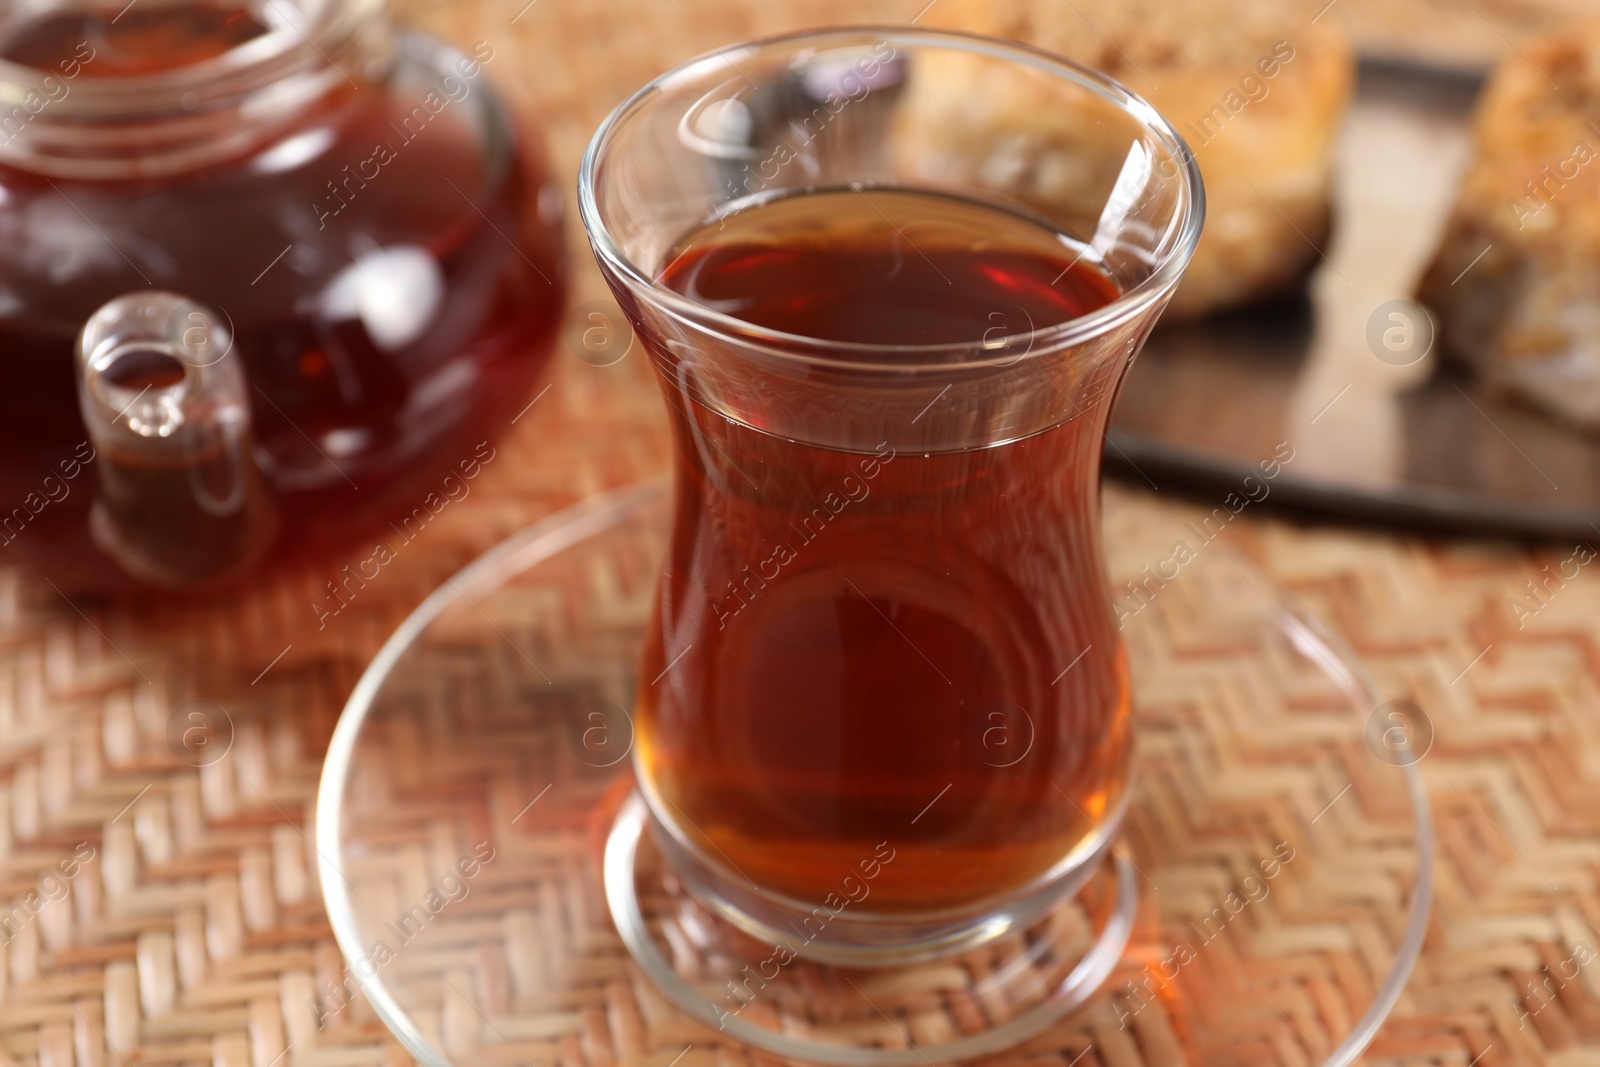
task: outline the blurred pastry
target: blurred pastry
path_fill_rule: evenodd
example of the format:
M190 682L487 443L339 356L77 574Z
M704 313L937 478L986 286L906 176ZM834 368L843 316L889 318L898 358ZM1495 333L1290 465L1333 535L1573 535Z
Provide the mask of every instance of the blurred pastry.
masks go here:
M1482 72L1507 51L1505 42L1557 31L1585 13L1594 11L1594 0L1495 0L1480 6L1460 0L1339 0L1337 9L1362 55L1471 72Z
M1580 425L1600 428L1600 21L1527 43L1500 63L1481 97L1474 120L1474 155L1435 258L1422 280L1419 296L1439 317L1444 356L1475 368L1487 382Z
M1032 44L1111 75L1151 102L1184 135L1200 167L1208 199L1206 230L1167 316L1193 317L1286 290L1297 284L1316 260L1329 231L1333 144L1353 85L1354 61L1348 39L1333 16L1311 23L1276 0L1123 0L1111 5L1077 5L1051 0L942 0L929 11L929 23ZM989 86L965 84L958 74L922 88L928 98L917 106L944 108L948 120L927 125L932 141L922 149L985 174L1012 172L996 184L1045 211L1074 217L1087 184L1076 170L1084 131L1082 117L1004 97Z

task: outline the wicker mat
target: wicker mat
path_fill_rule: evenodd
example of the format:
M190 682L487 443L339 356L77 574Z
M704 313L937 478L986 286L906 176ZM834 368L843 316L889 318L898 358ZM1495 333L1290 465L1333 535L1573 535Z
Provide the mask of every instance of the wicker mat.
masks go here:
M637 358L599 369L558 352L551 389L519 424L467 499L432 524L423 540L320 631L313 607L340 560L214 604L68 602L24 573L0 572L0 888L11 922L0 947L0 1066L115 1067L120 1063L271 1067L407 1066L410 1058L368 1011L348 1013L323 1033L296 1034L303 990L339 973L308 838L321 759L339 710L365 663L409 609L465 561L527 523L594 492L659 473L667 454L657 399ZM1301 527L1253 510L1225 536L1343 632L1393 695L1409 695L1430 712L1438 738L1424 765L1441 838L1436 905L1425 953L1405 998L1369 1053L1368 1063L1600 1064L1600 961L1550 995L1527 992L1543 970L1600 947L1600 579L1584 571L1530 612L1512 601L1574 551L1571 545L1542 550ZM413 5L416 20L457 42L489 41L498 51L489 72L544 129L568 188L588 134L607 110L650 76L698 52L744 37L821 22L908 21L925 0L487 0ZM1213 506L1163 492L1110 487L1107 520L1120 568L1165 555L1175 531ZM610 1001L559 1054L562 1065L667 1067L678 1045L640 1052L631 1030L638 1006ZM228 757L198 769L179 759L173 731L214 726L217 706L234 722ZM579 301L601 295L591 268L580 277Z

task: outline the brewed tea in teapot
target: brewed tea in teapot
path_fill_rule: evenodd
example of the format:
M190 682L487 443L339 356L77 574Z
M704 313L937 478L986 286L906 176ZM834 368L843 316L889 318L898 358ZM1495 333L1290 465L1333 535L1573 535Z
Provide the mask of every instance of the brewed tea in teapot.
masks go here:
M488 81L498 53L486 40L461 49L391 26L382 0L49 0L11 4L0 17L0 408L0 564L26 560L63 588L137 582L182 588L227 582L266 560L319 554L417 503L447 473L474 456L524 408L556 333L566 291L561 202L534 137L514 122Z

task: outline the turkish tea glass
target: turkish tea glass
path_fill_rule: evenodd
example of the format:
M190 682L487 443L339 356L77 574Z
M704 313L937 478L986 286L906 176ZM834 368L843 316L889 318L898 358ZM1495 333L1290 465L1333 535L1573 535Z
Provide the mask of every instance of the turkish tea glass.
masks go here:
M697 898L740 928L800 956L857 967L909 962L959 952L1032 922L1079 889L1110 848L1130 792L1129 671L1103 563L1099 515L1100 463L1109 416L1125 374L1184 271L1201 229L1204 196L1193 158L1169 122L1117 82L1039 51L980 38L905 28L819 31L727 48L664 75L623 104L595 134L580 174L581 214L601 269L651 362L668 411L674 447L674 526L639 677L633 762L657 841L674 873ZM970 307L970 337L926 343L887 318L870 343L762 325L666 276L695 246L781 202L794 209L877 210L914 193L1049 231L1074 271L1092 270L1111 283L1106 299L1070 320L1036 326L1007 301ZM891 222L904 257L935 255L917 225ZM986 244L981 235L952 253L982 274ZM810 279L802 273L777 286L803 302Z

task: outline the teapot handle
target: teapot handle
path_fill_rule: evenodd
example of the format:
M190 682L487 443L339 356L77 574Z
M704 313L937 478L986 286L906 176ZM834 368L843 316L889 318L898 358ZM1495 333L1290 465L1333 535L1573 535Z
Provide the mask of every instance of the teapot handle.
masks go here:
M272 537L274 507L253 460L248 385L241 358L234 352L232 331L209 309L175 293L155 291L126 294L105 304L89 318L79 336L75 361L80 411L98 459L99 485L89 521L95 543L134 576L162 585L193 585L229 576L258 557Z

